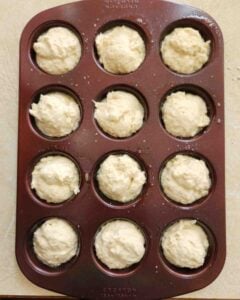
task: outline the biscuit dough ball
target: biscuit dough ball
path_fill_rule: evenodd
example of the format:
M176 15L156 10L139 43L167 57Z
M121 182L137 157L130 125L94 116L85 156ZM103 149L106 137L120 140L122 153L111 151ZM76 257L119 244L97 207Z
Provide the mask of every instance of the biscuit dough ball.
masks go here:
M49 203L61 203L67 200L80 191L80 178L78 170L74 163L69 159L63 156L57 155L59 156L48 156L40 159L40 160L35 166L33 170L32 175L31 188L35 189L36 193L41 199L46 201Z
M111 221L102 226L100 230L96 235L95 240L95 248L98 259L110 269L124 269L129 267L137 263L141 260L144 255L145 251L145 240L144 236L141 231L136 225L129 221L121 220L114 220L116 221Z
M168 161L162 172L160 176L161 185L165 194L172 200L179 203L186 205L193 203L208 194L211 187L211 180L209 174L209 170L206 164L203 160L192 157L188 155L183 155L179 154L175 156L175 157Z
M107 197L112 200L119 202L125 203L134 200L141 192L144 185L146 181L146 175L144 171L142 171L138 163L132 158L126 154L121 155L109 155L101 164L99 169L97 173L97 180L100 191Z
M211 50L210 41L205 41L198 30L189 27L179 28L175 28L171 33L167 35L162 42L160 49L164 63L172 70L178 73L187 74L191 74L201 69L204 65L209 59Z
M97 35L95 43L100 62L107 71L114 74L126 74L135 71L141 65L144 60L146 54L145 45L143 40L139 33L135 30L129 27L122 25L124 26L117 26L104 32Z
M77 254L78 250L78 237L76 233L72 227L69 223L62 219L56 218L51 218L46 221L40 226L36 230L33 235L33 249L38 259L44 264L51 267L57 267L64 263L68 262L69 260Z
M44 95L42 94L38 103L33 103L29 112L35 119L36 125L43 134L50 137L63 137L69 134L78 128L81 116L79 107L75 100L69 95L65 93L59 92L51 92Z
M165 258L173 265L177 267L184 268L195 269L200 267L204 264L205 260L208 250L209 246L209 242L206 234L202 227L197 224L196 220L180 220L169 227L165 231L161 240L161 245L163 252Z
M207 107L205 102L200 96L189 93L179 91L171 94L167 97L161 109L162 113L162 117L165 128L170 134L176 137L186 138L190 138L195 136L204 128L210 124L210 119L207 114L208 114Z
M113 137L122 138L128 137L132 135L138 131L142 127L144 118L144 109L142 105L136 97L132 94L127 92L121 91L114 91L108 93L105 99L100 102L95 102L95 111L94 116L102 130Z
M59 75L64 74L70 71L75 68L79 61L81 56L81 45L79 40L75 34L70 30L64 27L52 27L38 37L37 41L33 44L33 48L36 54L36 61L38 66L44 71L49 74L54 75Z

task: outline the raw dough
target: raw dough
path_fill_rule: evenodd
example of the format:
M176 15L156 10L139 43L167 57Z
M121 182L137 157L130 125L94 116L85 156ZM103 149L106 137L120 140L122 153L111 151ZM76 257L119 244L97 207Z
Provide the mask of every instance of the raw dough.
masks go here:
M138 163L132 158L129 155L125 154L123 155L109 155L102 163L97 173L97 179L99 187L102 193L110 199L115 201L122 202L128 202L135 199L141 192L143 187L146 181L146 176L144 171L142 171Z
M199 31L190 27L186 27L184 28L176 28L169 34L165 37L162 43L161 48L161 52L164 63L171 69L179 73L186 74L191 74L201 69L203 66L209 59L211 49L210 45L210 41L204 41Z
M142 63L144 59L146 54L145 45L143 40L139 33L135 30L129 27L122 25L124 26L117 26L104 32L99 34L96 38L96 46L99 57L100 64L103 64L104 68L108 71L115 74L126 74L135 71Z
M35 166L32 175L31 188L35 190L37 194L41 199L45 200L50 203L60 203L67 200L75 194L79 193L79 181L80 183L79 173L74 163L69 159L65 157L61 156L49 156L42 158Z
M174 224L169 227L164 233L161 242L161 244L165 258L172 264L177 267L194 269L200 267L204 264L205 260L208 250L209 246L209 242L206 234L204 230L198 225L197 226L196 220L180 220Z
M52 267L56 267L68 261L77 254L78 250L78 238L76 233L72 227L69 223L62 219L56 218L51 218L46 221L40 226L36 230L33 235L33 248L35 253L40 261L46 265Z
M185 205L190 204L207 195L211 186L211 180L209 174L209 170L206 164L203 160L197 159L191 156L178 154L174 158L167 162L167 163L161 174L161 184L165 194L172 200Z
M44 33L39 36L37 40L33 45L33 49L35 50L36 54L36 61L39 67L44 71L49 74L55 75L59 75L64 74L72 70L78 63L81 56L81 45L78 38L73 32L66 28L62 27L52 27Z
M189 138L194 136L200 132L203 128L209 125L210 119L207 114L207 107L205 101L199 96L189 93L179 91L173 93L168 96L162 107L162 116L165 127L168 132L174 136L177 137Z
M123 269L129 267L134 264L139 262L144 255L145 251L145 240L143 235L140 229L130 221L118 220L114 220L116 221L111 221L102 226L100 230L97 234L95 238L95 246L96 254L99 260L106 265L111 269Z
M130 136L136 132L141 128L143 124L144 114L144 108L136 97L132 94L127 92L121 91L114 91L108 93L105 99L100 102L95 102L95 111L94 116L103 131L114 137L118 137L122 138Z
M36 124L40 131L46 135L52 137L62 137L68 135L78 127L80 119L80 110L78 105L73 98L69 95L65 93L59 92L52 92L44 95L40 95L40 99L38 103L33 103L29 111L32 116L34 116Z

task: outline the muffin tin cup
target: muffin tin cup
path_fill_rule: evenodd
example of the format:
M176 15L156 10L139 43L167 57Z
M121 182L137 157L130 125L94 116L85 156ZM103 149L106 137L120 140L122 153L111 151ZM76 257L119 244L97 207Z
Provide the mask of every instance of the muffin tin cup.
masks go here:
M85 0L44 11L33 18L24 29L20 44L19 130L16 243L16 255L19 266L28 279L39 286L60 293L85 299L155 299L166 298L183 294L205 287L217 277L223 267L226 253L225 226L224 132L224 91L223 68L223 42L221 32L217 24L210 16L199 10L192 7L159 0L150 1L136 0ZM123 275L102 270L96 263L93 248L95 234L102 224L113 219L128 219L138 225L146 235L147 245L145 256L134 270ZM211 166L214 177L214 187L207 198L195 205L185 206L175 205L164 196L159 183L160 168L167 159L178 152L195 154L205 158ZM136 160L142 163L147 175L147 183L141 195L132 203L123 206L109 205L97 194L94 179L96 175L96 165L109 153L123 152L133 154ZM129 87L141 95L146 103L147 113L143 126L135 135L124 139L114 139L102 133L95 121L93 100L99 100L99 95L103 95L108 87ZM202 268L193 272L188 272L176 270L168 265L161 255L160 240L165 228L178 219L196 219L207 228L207 232L211 235L210 241L211 255ZM135 72L125 75L116 75L105 72L96 59L94 44L95 39L100 30L108 28L108 24L121 24L132 24L142 32L146 46L146 56L144 62ZM160 118L160 107L165 95L176 88L191 86L209 96L211 123L200 135L192 139L178 139L168 134L162 125ZM59 87L72 92L79 99L83 113L79 128L68 136L61 139L53 139L42 135L33 126L28 110L38 92L50 87ZM49 154L56 153L70 156L81 171L81 191L73 199L59 205L49 205L36 200L30 187L29 172L40 158ZM72 224L78 233L80 242L80 252L75 258L58 270L50 270L34 259L31 245L32 231L35 225L50 217L63 218ZM209 62L199 71L191 75L182 75L171 71L163 63L160 53L160 42L168 32L176 26L191 26L200 30L204 38L211 39L212 50ZM38 35L48 28L62 25L70 26L79 37L82 45L82 55L78 65L71 71L63 75L54 76L46 74L37 67L32 50L32 46Z
M27 112L29 119L32 125L32 130L34 130L43 138L50 140L58 140L62 139L63 140L69 138L69 135L74 134L76 130L80 127L82 118L83 118L83 111L81 103L81 101L76 93L75 93L70 89L67 88L63 85L49 85L51 86L46 86L39 90L34 94L32 96L32 101L29 105ZM71 97L75 101L79 108L80 114L80 118L78 126L75 130L73 130L68 134L63 136L57 137L55 137L49 136L43 133L38 127L35 120L34 116L33 116L28 113L31 108L33 103L37 104L40 100L40 96L48 94L53 92L59 92L67 95Z

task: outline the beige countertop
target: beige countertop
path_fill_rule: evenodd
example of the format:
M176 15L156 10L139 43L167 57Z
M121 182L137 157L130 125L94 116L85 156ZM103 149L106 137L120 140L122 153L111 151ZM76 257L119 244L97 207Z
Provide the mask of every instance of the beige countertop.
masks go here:
M75 2L70 0L0 0L0 85L1 89L0 108L0 201L0 233L1 237L0 250L0 295L34 295L43 296L56 294L40 288L34 285L23 276L16 263L14 250L15 238L16 177L18 112L18 60L19 38L24 26L32 16L41 11L51 7L66 3ZM240 44L239 34L240 26L240 0L178 0L177 2L191 4L204 10L213 16L219 24L223 32L225 43L225 100L226 164L226 193L227 215L227 258L225 266L221 274L216 281L206 288L186 296L190 298L240 298L240 223L240 58L239 54Z

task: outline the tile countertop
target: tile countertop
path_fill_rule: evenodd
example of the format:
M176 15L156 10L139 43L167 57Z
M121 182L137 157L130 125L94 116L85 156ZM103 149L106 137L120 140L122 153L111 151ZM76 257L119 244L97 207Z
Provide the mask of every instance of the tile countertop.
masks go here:
M0 192L1 196L0 215L0 232L1 236L0 251L0 295L27 295L48 296L57 294L40 288L32 284L23 276L16 263L14 250L15 236L16 177L18 112L18 60L19 38L24 26L32 16L45 9L66 3L75 2L71 0L12 0L8 1L0 0L0 85L1 89L0 108ZM240 266L240 237L239 233L240 223L240 176L240 79L240 62L239 55L240 41L239 37L240 21L240 0L235 0L178 0L177 2L190 4L206 11L214 17L222 29L225 41L225 84L226 156L226 189L228 250L226 263L223 271L216 281L206 288L186 296L190 298L240 298L239 280Z

